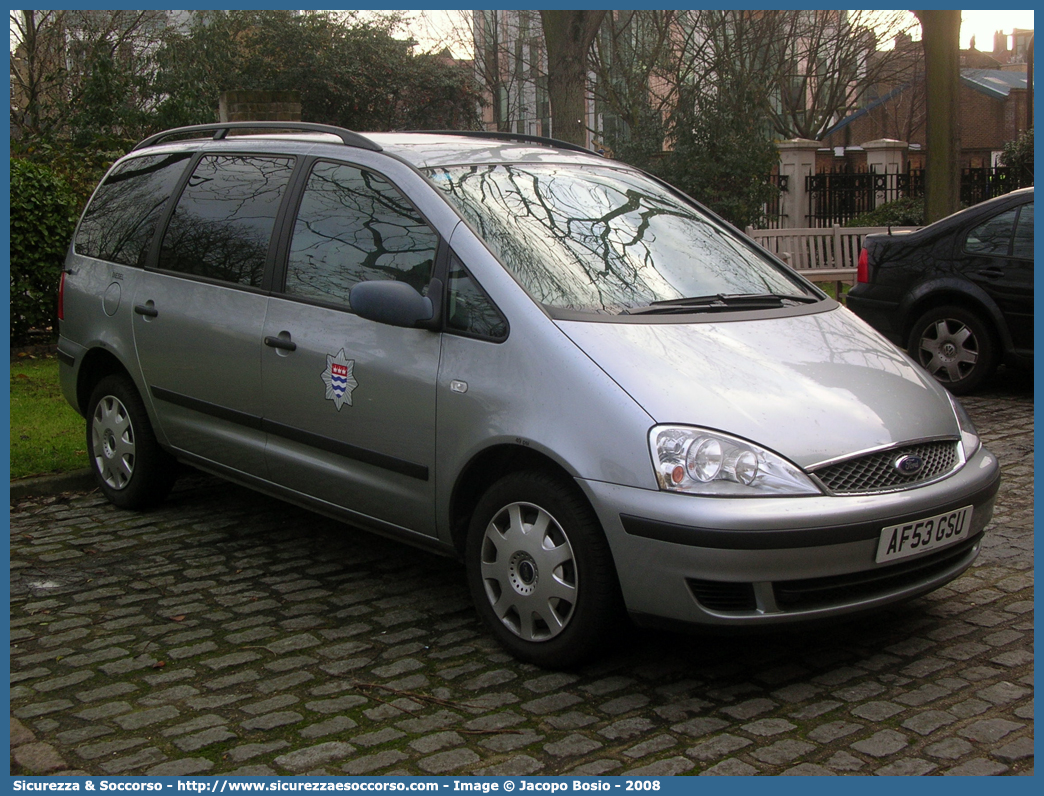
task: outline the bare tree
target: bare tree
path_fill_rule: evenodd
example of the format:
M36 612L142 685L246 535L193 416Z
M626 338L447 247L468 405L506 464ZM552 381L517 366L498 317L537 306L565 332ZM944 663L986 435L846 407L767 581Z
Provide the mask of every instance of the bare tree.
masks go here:
M538 119L547 119L548 113L541 106L546 104L546 60L538 14L531 10L484 10L474 12L473 26L475 66L480 82L488 92L493 126L497 131L530 133L536 131L532 125Z
M894 48L883 55L892 59L892 68L889 74L882 75L873 91L878 99L891 98L889 102L880 104L880 125L878 137L892 138L907 142L921 140L926 120L926 103L924 50L922 44L913 41L911 35L903 33L896 37Z
M818 138L836 122L870 100L874 87L891 80L901 65L888 51L877 51L878 40L888 41L916 24L909 12L764 10L752 11L667 10L592 12L540 11L540 31L535 24L534 12L505 11L463 12L461 28L473 37L476 71L493 107L487 124L503 131L522 131L520 120L542 118L545 81L554 122L554 136L586 143L586 131L587 93L595 97L599 111L644 134L661 127L661 141L670 139L679 105L707 100L719 105L731 96L760 103L776 136ZM692 116L687 107L681 115Z
M550 125L547 92L546 55L539 15L535 10L494 10L422 12L411 20L411 27L421 32L431 52L450 52L462 57L469 53L473 60L474 74L483 94L483 124L487 130L548 135Z
M775 33L775 41L765 52L771 60L763 59L758 72L763 67L774 90L769 105L774 128L782 137L818 139L835 123L863 105L873 87L894 77L901 64L888 51L878 52L878 41L888 41L913 27L914 21L907 12L803 10L792 10L783 12L765 12L753 22L768 25Z
M677 88L680 81L680 69L673 68L678 52L688 49L677 43L677 12L673 10L632 11L612 11L607 14L594 44L590 68L593 79L592 92L598 101L633 129L638 129L649 114L663 118L667 115L672 104L677 102Z
M102 95L119 84L119 97L109 97L108 107L95 108L96 112L113 113L119 110L114 104L147 103L149 98L134 94L141 78L152 69L151 57L166 24L166 12L153 10L22 10L10 12L13 51L11 65L13 99L20 112L15 122L26 133L32 135L53 135L67 132L72 114L83 107L82 98L91 91Z
M776 30L760 18L762 14L697 10L616 12L607 16L594 48L592 72L596 75L592 89L602 111L605 141L615 156L662 176L742 227L754 221L775 190L768 183L768 176L778 159L767 110L772 87L763 76L772 64L769 46L776 41Z
M684 94L695 102L707 97L719 104L723 96L732 92L761 103L776 135L786 138L799 137L817 139L834 123L862 105L875 87L894 78L901 65L890 51L877 52L877 38L890 39L915 24L907 12L763 10L757 11L691 11L616 11L607 16L594 49L595 94L605 106L631 126L644 112L661 116L671 128L670 118Z
M588 53L606 11L558 11L503 10L471 12L468 19L462 15L456 38L463 41L462 30L470 22L476 73L487 94L490 109L486 124L504 132L538 132L536 124L541 122L539 132L583 145L587 143L587 95Z

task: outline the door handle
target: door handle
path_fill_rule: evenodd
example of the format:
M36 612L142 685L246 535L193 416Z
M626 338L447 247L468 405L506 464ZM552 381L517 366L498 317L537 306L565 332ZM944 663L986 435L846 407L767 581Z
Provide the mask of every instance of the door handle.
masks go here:
M158 311L151 300L144 305L135 305L134 310L135 313L145 317L153 318L158 316Z
M265 345L274 348L289 351L296 351L296 344L290 340L288 333L282 333L288 335L285 337L281 336L265 336L264 341Z
M987 278L999 278L1004 276L1004 269L995 266L982 269L977 272L978 275Z

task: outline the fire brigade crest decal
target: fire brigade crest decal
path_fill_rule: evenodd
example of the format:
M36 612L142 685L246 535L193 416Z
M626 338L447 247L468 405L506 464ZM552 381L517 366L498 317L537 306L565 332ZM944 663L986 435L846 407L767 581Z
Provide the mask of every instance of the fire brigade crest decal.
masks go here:
M359 385L353 375L355 361L346 359L344 348L335 356L327 354L327 368L322 374L322 379L326 386L326 398L333 401L338 412L344 404L352 405L351 392Z

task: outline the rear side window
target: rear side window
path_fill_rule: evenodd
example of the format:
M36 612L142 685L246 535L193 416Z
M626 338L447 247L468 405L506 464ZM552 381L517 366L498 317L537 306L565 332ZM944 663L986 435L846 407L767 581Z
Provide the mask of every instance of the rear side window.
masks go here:
M1034 239L1033 227L1034 215L1034 203L1030 202L1021 208L1015 231L1013 250L1013 256L1026 259L1032 259Z
M285 292L290 295L346 305L351 287L359 282L373 280L392 280L406 282L423 294L431 278L439 238L416 210L394 186L376 174L344 164L318 162L310 175L296 220L288 259Z
M965 245L965 250L970 253L989 255L998 255L1005 256L1009 254L1014 224L1018 210L1016 208L997 215L972 229L968 234Z
M261 287L267 254L277 213L293 169L293 158L211 155L200 160L179 200L163 239L158 266L165 270L254 287Z
M166 205L186 167L190 153L176 153L135 158L118 165L97 189L78 229L74 245L77 253L125 265L144 266L153 237Z

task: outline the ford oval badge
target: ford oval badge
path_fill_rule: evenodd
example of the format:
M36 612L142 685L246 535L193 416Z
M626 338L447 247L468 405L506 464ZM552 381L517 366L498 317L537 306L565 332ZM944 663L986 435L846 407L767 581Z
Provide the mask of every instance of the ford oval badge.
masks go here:
M899 457L895 460L894 465L896 469L901 475L908 476L914 476L921 472L924 466L924 460L919 456L911 454L907 454Z

